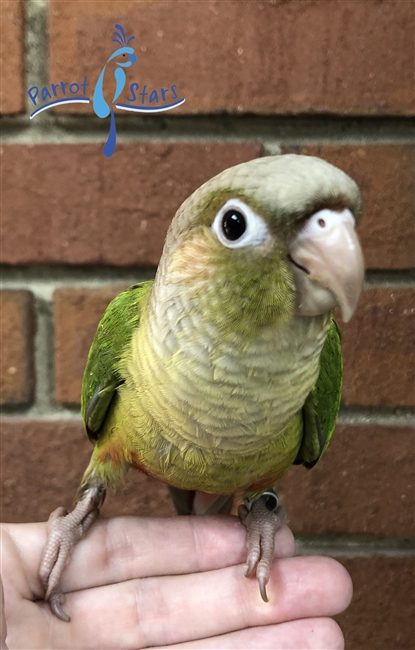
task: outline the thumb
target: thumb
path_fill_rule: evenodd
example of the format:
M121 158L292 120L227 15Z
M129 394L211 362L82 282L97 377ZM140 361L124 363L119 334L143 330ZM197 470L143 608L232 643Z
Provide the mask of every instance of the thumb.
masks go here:
M6 642L7 631L5 615L4 604L4 596L3 587L0 576L0 606L1 612L0 635L0 650L8 650Z

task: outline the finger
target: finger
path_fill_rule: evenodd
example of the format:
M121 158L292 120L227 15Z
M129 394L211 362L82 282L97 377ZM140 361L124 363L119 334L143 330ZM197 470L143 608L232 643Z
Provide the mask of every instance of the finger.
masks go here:
M1 626L0 633L0 650L7 650L6 640L7 632L5 613L4 602L4 594L2 582L0 576L0 600L1 618L0 622Z
M272 625L246 629L231 633L191 642L182 643L168 646L169 650L224 650L245 650L261 648L261 650L275 649L284 650L334 650L344 650L344 638L341 629L333 619L327 618L313 618Z
M236 517L178 517L167 519L133 518L108 520L94 530L94 537L92 536L76 549L71 567L64 578L62 585L65 591L70 591L143 577L197 573L221 568L244 562L246 558L246 532ZM291 532L286 526L276 538L276 554L280 557L292 556L294 552L294 540Z
M71 634L72 644L74 628L78 633L77 646L86 647L93 641L99 648L143 648L156 645L166 645L216 636L241 629L305 618L336 615L347 606L351 597L351 580L345 569L333 559L314 557L298 557L276 560L269 585L270 603L264 603L261 599L256 581L244 578L242 566L234 566L201 574L141 579L68 594L65 608L75 625ZM69 627L50 615L50 626L57 643L63 640Z
M244 562L246 557L246 531L236 517L219 516L211 517L138 518L132 517L122 517L99 521L76 547L69 565L64 574L61 585L64 592L78 590L141 577L199 572L211 570ZM32 591L39 597L43 597L44 590L37 573L46 541L46 525L40 524L14 525L14 529L24 526L24 534L14 534L14 540L19 546L21 556L27 564L26 568ZM276 536L276 555L280 557L292 556L294 551L293 535L287 527L283 527Z

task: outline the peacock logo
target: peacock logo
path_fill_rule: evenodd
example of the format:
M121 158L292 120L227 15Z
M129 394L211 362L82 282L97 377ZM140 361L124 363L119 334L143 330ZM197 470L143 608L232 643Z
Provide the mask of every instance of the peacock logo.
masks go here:
M185 98L179 98L176 84L156 89L148 87L146 83L142 84L135 82L129 83L129 92L125 99L126 103L117 102L125 89L127 77L125 69L134 65L138 61L134 49L130 44L136 36L126 37L125 31L120 24L115 24L114 38L111 40L119 46L108 58L99 75L93 91L92 104L95 113L101 120L110 116L110 124L108 137L103 148L103 152L106 157L111 157L115 151L116 143L116 129L114 108L137 113L156 113L171 110L179 106L185 102ZM30 120L44 111L62 104L75 103L89 104L92 100L87 94L88 83L86 75L81 83L74 83L62 82L42 87L32 86L28 91L28 95L35 108L30 115ZM103 94L115 81L115 90L111 100Z
M111 115L109 134L106 142L103 148L104 156L111 157L114 153L116 142L116 129L114 111L114 105L124 89L126 81L126 75L124 68L130 67L136 63L137 59L133 48L128 45L136 36L130 36L127 41L125 31L121 25L115 23L115 28L114 37L111 41L118 43L121 47L115 50L108 59L101 71L94 89L93 98L93 106L95 114L100 118L105 118ZM103 89L104 81L107 65L110 61L114 61L117 67L114 69L113 73L116 82L116 86L111 105L108 104L104 97Z

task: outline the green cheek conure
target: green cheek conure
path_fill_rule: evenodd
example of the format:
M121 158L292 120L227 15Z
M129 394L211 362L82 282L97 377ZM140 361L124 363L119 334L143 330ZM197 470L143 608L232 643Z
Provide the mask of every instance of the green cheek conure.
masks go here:
M256 571L262 598L267 601L266 589L273 554L275 533L284 517L273 487L294 462L311 468L325 451L334 429L340 402L342 371L340 335L331 313L338 305L345 322L352 316L361 293L364 273L362 253L354 227L360 211L360 195L357 185L343 172L315 156L286 155L257 159L225 170L195 191L179 208L170 226L155 280L134 285L113 300L100 322L87 360L82 389L82 414L88 436L95 447L78 490L73 511L68 514L61 508L51 514L48 539L40 572L53 612L64 620L70 620L61 607L60 579L72 550L98 515L107 487L123 477L132 466L170 485L177 510L183 514L228 511L233 493L242 493L245 500L238 513L247 529L247 576Z

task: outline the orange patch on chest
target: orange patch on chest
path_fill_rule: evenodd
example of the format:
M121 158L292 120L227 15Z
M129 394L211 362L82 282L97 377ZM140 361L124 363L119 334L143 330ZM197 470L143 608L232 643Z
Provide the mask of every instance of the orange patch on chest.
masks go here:
M97 454L97 458L101 463L105 463L109 462L116 466L120 465L123 462L125 462L125 456L123 451L121 447L117 444L111 441L108 441Z

